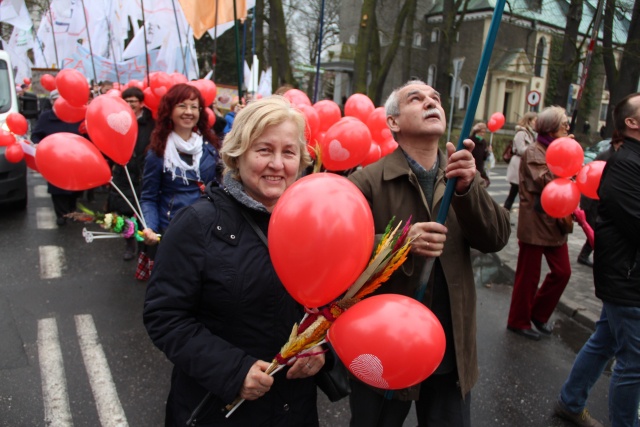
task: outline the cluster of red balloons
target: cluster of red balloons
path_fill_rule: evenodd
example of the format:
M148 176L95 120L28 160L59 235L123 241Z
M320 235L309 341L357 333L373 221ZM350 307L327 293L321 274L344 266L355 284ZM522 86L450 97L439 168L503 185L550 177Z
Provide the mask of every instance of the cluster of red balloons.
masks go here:
M6 118L5 122L9 130L0 129L0 146L5 146L5 157L8 162L13 163L17 163L25 158L24 150L23 149L15 135L22 136L26 134L28 130L28 124L26 119L21 113L11 112Z
M597 192L605 162L595 161L583 166L584 156L583 150L579 143L568 136L554 140L547 149L546 160L549 169L557 178L547 184L541 193L541 203L543 208L548 215L555 218L560 218L570 215L579 205L581 193L590 198L598 199ZM575 176L575 181L571 180Z
M341 171L350 169L360 165L365 166L376 161L395 150L397 146L386 123L386 115L383 107L376 108L371 100L365 95L356 93L350 96L345 103L343 117L339 106L333 100L321 100L313 105L305 93L297 89L290 89L283 96L302 111L307 120L307 134L308 148L311 155L315 157L315 150L320 149L322 163L327 170L334 171Z

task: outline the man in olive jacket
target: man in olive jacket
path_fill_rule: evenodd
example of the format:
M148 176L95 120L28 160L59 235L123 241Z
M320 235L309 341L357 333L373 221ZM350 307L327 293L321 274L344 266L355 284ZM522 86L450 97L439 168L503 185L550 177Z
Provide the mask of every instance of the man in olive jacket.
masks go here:
M456 152L453 144L448 142L446 155L438 150L438 142L446 128L446 120L438 92L423 82L414 80L395 90L386 102L387 123L399 145L398 149L378 162L352 174L350 178L361 190L371 206L377 233L382 233L392 217L406 221L411 215L413 223L409 235L415 238L408 261L380 289L380 293L394 293L415 297L424 264L429 257L436 258L423 301L439 319L445 331L447 343L444 359L434 374L422 383L410 388L385 394L353 379L350 403L352 415L351 427L401 426L415 399L419 425L456 427L470 425L470 391L478 377L476 342L476 292L470 258L470 247L485 252L499 251L507 244L511 230L508 211L497 204L486 191L471 154L474 142L465 139L465 149ZM446 179L457 177L455 192L444 226L434 221L446 186Z

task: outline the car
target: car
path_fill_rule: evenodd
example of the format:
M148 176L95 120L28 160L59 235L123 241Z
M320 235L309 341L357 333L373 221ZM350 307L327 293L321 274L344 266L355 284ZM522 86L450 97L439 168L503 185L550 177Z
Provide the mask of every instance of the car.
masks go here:
M611 145L611 140L610 138L598 142L589 147L584 150L584 164L590 163L595 160L598 155L605 151L609 149Z
M4 206L11 206L21 209L26 208L27 202L27 168L24 160L17 163L12 163L7 161L4 154L6 147L0 147L0 204L4 209ZM0 128L4 130L8 130L5 120L8 115L13 112L18 112L18 105L13 74L10 59L7 52L0 50Z

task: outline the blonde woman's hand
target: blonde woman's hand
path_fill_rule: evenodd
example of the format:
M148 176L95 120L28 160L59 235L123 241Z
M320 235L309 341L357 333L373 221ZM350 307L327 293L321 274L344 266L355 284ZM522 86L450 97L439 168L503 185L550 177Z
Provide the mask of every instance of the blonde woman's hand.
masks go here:
M265 373L265 372L271 364L269 362L258 360L251 367L246 376L240 391L240 397L247 400L255 400L261 397L269 391L274 381L273 377Z
M158 244L159 239L157 234L151 229L150 228L146 228L142 231L144 239L144 243L152 246Z

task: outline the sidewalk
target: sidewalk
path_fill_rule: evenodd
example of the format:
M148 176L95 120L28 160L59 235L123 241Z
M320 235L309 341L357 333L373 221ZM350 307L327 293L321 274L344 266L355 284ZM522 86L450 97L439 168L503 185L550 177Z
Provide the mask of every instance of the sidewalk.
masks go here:
M572 272L570 280L556 309L567 315L591 330L595 330L595 323L600 317L603 302L595 296L592 268L577 263L577 257L586 239L585 235L580 226L574 222L574 231L569 235L568 246ZM497 254L502 262L515 272L519 248L517 240L517 208L511 211L512 220L516 225L512 226L512 232L507 246ZM548 271L548 266L543 257L541 276L541 283Z

